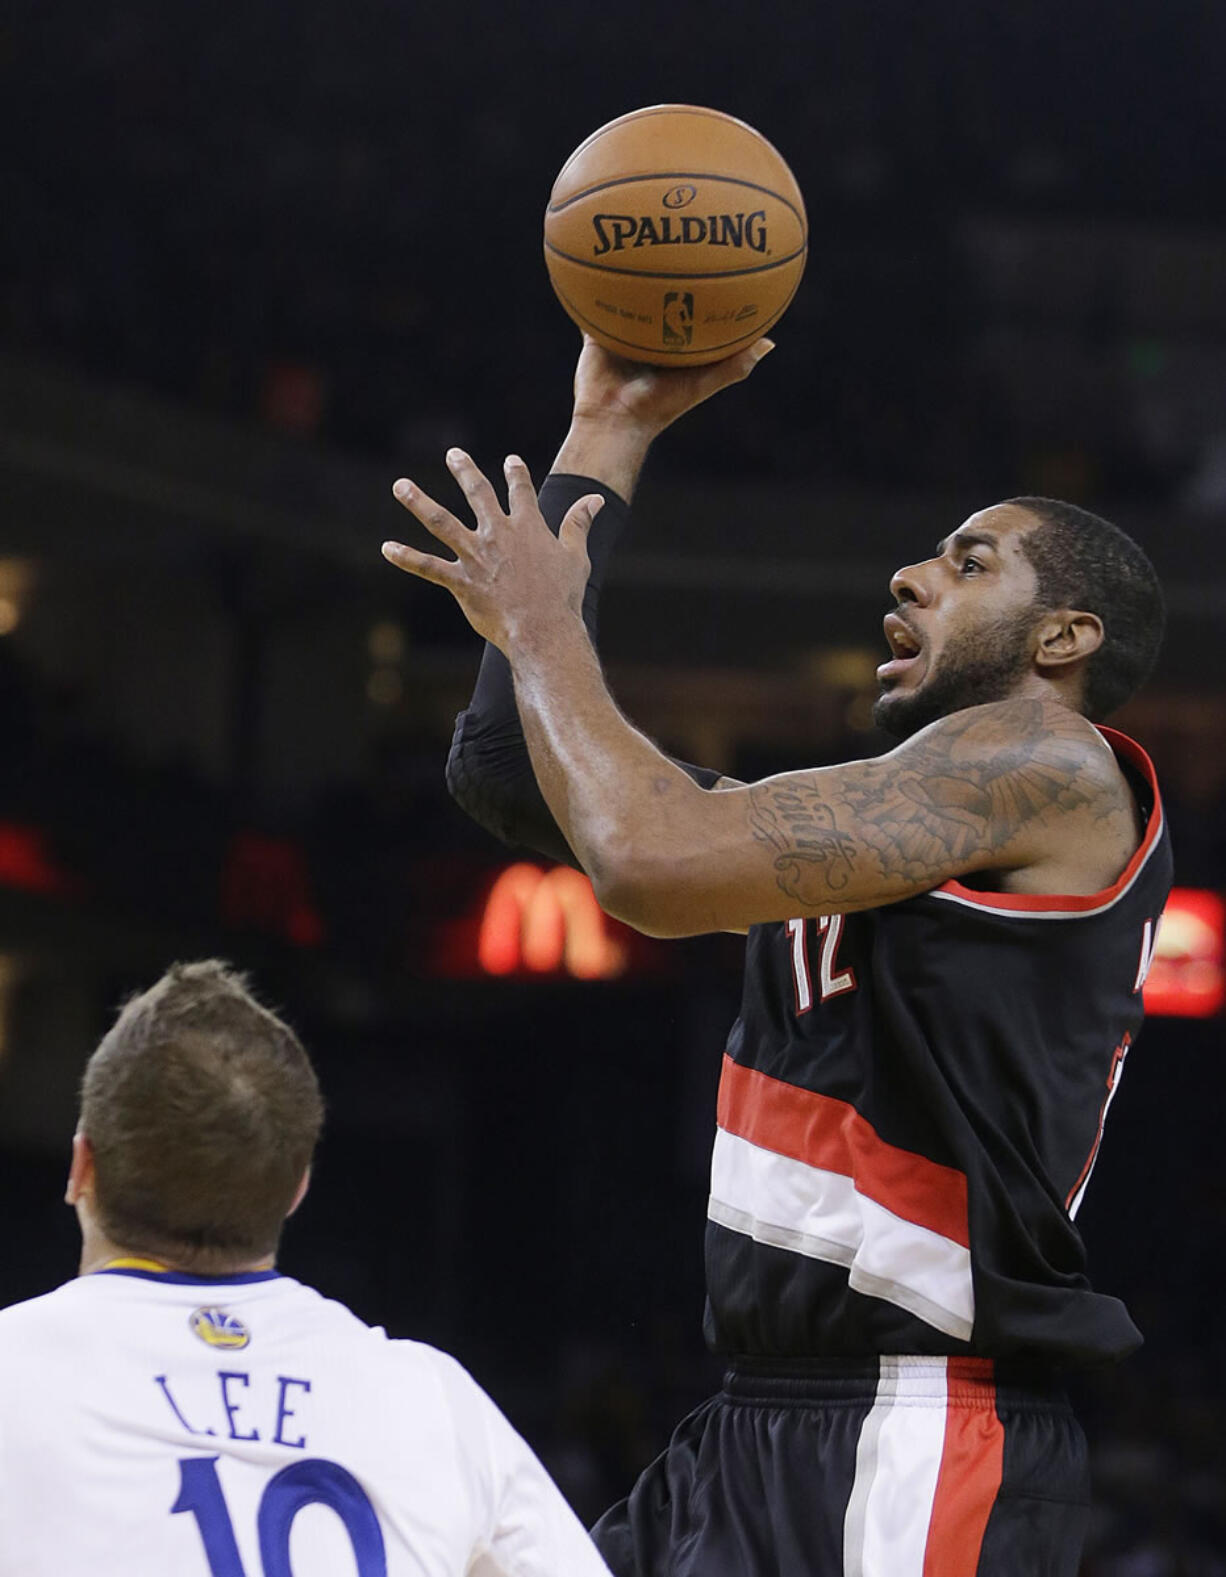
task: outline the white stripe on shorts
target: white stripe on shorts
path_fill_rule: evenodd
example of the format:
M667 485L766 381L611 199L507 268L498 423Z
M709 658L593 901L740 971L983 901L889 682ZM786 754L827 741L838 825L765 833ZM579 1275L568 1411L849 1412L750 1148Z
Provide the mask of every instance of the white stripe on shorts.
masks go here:
M863 1424L858 1446L854 1482L844 1521L844 1577L922 1577L929 1531L946 1433L947 1362L946 1358L882 1357L875 1401Z

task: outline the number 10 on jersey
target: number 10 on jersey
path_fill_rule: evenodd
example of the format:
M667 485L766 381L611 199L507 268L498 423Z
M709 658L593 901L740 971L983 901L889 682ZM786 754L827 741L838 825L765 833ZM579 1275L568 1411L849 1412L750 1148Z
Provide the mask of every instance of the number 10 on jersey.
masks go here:
M375 1511L358 1481L342 1465L323 1459L299 1460L275 1474L264 1491L257 1513L257 1531L263 1577L293 1577L289 1553L292 1524L299 1511L312 1504L328 1505L341 1520L352 1544L359 1577L387 1577L385 1544ZM217 1456L180 1459L180 1492L170 1512L194 1514L212 1577L246 1577L230 1516L217 1471Z

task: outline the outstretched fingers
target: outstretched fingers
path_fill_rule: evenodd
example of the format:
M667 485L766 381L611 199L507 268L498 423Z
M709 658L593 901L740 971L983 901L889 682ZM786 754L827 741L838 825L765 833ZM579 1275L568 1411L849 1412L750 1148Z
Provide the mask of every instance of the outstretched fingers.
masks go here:
M392 491L398 502L411 514L438 540L458 554L462 551L465 539L471 536L471 530L408 479L402 478L394 483Z
M696 370L698 381L704 386L706 398L733 383L745 380L754 369L775 347L775 342L764 336L745 349L723 360L707 364Z
M486 476L466 452L458 448L450 448L445 457L448 468L459 484L476 518L478 529L495 519L502 518L503 512L495 491Z
M453 591L460 585L462 571L458 561L444 559L437 555L423 552L398 542L389 540L383 543L381 550L383 557L394 566L427 581Z
M504 462L504 473L506 477L508 489L508 512L514 514L517 509L536 506L536 493L528 467L521 457L513 454L507 456Z

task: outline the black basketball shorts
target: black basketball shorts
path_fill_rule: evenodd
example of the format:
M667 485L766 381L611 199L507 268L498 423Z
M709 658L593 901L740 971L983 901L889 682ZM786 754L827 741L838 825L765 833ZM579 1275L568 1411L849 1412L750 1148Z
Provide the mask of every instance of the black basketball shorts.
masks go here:
M1088 1513L1085 1438L1062 1392L1044 1385L1005 1383L989 1359L884 1357L866 1362L829 1362L784 1374L768 1365L739 1363L725 1378L723 1391L681 1422L665 1452L643 1473L629 1496L598 1521L592 1536L616 1577L1076 1577Z

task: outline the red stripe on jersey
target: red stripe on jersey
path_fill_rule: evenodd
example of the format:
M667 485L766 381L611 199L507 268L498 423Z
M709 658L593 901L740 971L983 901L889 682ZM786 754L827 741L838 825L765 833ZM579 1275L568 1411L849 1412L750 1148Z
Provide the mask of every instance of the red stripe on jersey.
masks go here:
M1126 1032L1121 1042L1115 1049L1106 1083L1106 1092L1100 1108L1094 1141L1084 1164L1066 1198L1066 1210L1071 1210L1078 1192L1087 1181L1096 1161L1103 1138L1108 1111L1125 1061L1132 1044L1131 1036Z
M996 1410L993 1368L991 1360L951 1357L947 1365L947 1395L945 1437L922 1568L923 1577L976 1577L987 1523L1003 1478L1004 1429Z
M1162 806L1154 767L1146 752L1128 737L1110 728L1100 727L1099 731L1116 754L1137 769L1145 780L1153 796L1153 805L1142 841L1117 880L1108 888L1086 895L1015 894L968 888L953 878L932 890L938 893L944 893L980 907L1020 912L1035 911L1078 913L1103 908L1114 902L1132 882L1157 842L1163 823Z
M717 1120L720 1127L759 1147L852 1180L857 1191L901 1218L969 1248L967 1181L963 1173L882 1141L873 1128L849 1103L788 1084L725 1057L718 1096Z

